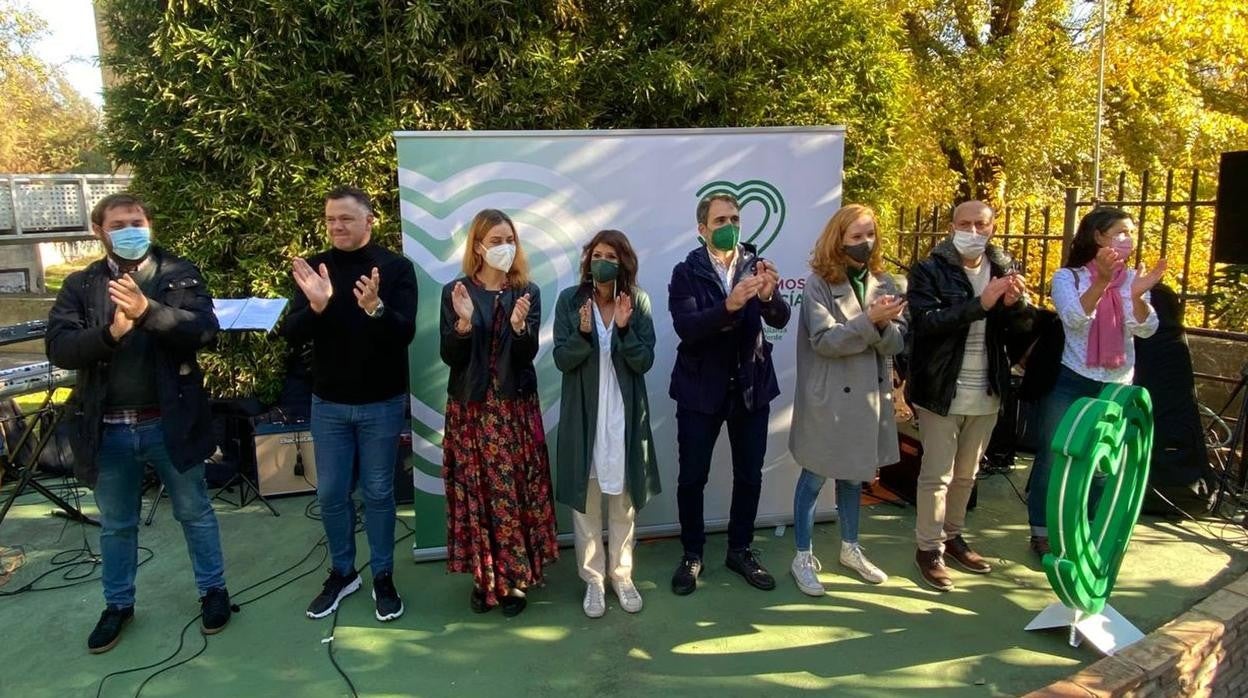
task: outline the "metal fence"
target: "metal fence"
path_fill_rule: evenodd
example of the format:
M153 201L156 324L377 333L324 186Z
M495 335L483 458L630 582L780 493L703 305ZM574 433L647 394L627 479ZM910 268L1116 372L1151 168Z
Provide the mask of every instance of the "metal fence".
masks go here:
M0 244L27 244L41 242L92 239L89 221L90 210L102 197L127 190L131 177L124 175L34 175L0 174Z
M1097 204L1122 208L1133 216L1137 225L1137 247L1133 264L1142 261L1151 264L1161 257L1167 258L1168 268L1164 281L1178 292L1186 325L1239 339L1248 339L1238 328L1216 328L1213 313L1216 265L1211 256L1214 204L1213 197L1201 198L1202 184L1199 171L1193 169L1189 176L1168 170L1160 196L1155 182L1147 171L1132 181L1122 172L1104 201L1083 200L1079 188L1066 188L1061 204L1010 206L998 212L994 240L1018 261L1032 288L1047 303L1050 282L1072 240L1080 217ZM904 269L923 258L937 242L949 234L954 205L917 206L909 205L895 208L896 225L886 227L895 230L893 261Z

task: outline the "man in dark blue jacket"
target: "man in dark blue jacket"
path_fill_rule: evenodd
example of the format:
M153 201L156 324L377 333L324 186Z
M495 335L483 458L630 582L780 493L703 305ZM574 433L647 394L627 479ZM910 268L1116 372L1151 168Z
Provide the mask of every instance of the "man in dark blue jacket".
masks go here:
M91 214L92 229L107 251L106 257L67 277L50 313L46 339L47 353L52 364L77 371L76 386L67 404L67 420L73 427L74 474L93 489L101 524L100 548L106 608L87 642L90 653L111 650L134 613L141 489L146 465L151 465L165 486L188 547L201 602L201 632L218 633L230 618L231 606L224 579L224 565L217 520L206 492L203 462L215 449L209 403L195 353L212 342L219 328L208 291L198 268L153 244L148 213L143 202L131 194L113 194L98 202Z
M697 206L698 231L703 243L674 268L668 290L669 308L679 343L669 394L677 403L679 474L677 496L684 555L672 578L673 592L682 595L693 593L701 569L704 543L703 491L707 482L713 450L723 425L727 423L733 463L733 481L726 565L755 587L766 590L775 588L775 581L750 548L761 488L762 468L768 434L769 404L780 393L768 343L764 336L762 322L778 329L787 325L791 309L776 289L779 279L775 266L757 256L754 246L740 242L739 204L732 195L720 193L705 196Z

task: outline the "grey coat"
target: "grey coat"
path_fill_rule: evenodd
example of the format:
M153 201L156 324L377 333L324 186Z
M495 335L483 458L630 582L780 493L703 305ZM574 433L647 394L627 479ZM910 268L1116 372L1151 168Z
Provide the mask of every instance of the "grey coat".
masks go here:
M799 466L825 477L857 481L871 481L879 467L895 463L900 459L892 399L891 357L904 349L905 316L890 323L882 332L870 321L864 309L875 297L900 294L891 275L868 276L864 306L859 303L849 282L830 284L814 273L806 279L803 293L797 345L797 377L789 447Z

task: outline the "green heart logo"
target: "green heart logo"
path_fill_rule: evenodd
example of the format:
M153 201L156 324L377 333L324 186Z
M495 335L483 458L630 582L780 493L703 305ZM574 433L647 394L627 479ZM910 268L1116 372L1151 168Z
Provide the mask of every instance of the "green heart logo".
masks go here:
M760 255L774 242L782 227L786 216L786 204L780 192L774 185L762 180L749 180L738 184L724 180L716 180L703 185L695 194L698 200L711 193L726 193L735 197L743 211L750 204L757 203L762 207L763 213L757 227L748 236L744 236L742 241L753 244Z
M1097 398L1081 398L1065 413L1050 446L1055 459L1047 494L1047 513L1051 529L1056 523L1053 552L1046 555L1042 563L1052 587L1064 606L1088 614L1101 613L1111 592L1141 508L1147 486L1153 438L1153 409L1148 391L1137 386L1115 385L1104 388ZM1104 493L1092 518L1088 517L1087 506L1094 473L1107 475Z

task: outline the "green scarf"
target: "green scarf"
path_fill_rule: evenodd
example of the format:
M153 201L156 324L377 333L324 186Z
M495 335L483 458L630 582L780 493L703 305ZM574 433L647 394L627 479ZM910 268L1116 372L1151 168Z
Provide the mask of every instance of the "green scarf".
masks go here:
M848 281L853 289L860 304L865 307L865 296L867 279L869 271L865 265L860 268L846 267Z

